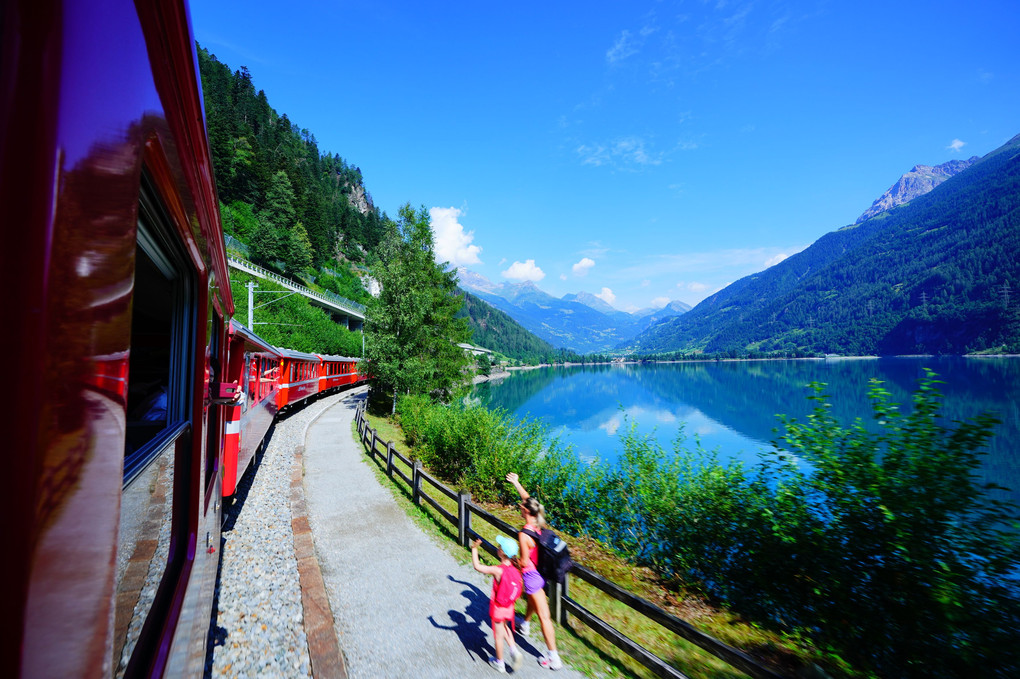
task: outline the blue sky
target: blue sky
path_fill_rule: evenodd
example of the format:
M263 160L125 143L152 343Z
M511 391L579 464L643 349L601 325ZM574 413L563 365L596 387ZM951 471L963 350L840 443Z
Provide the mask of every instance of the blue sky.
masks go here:
M856 218L910 167L986 154L1020 132L1020 2L787 2L783 0L499 3L339 2L192 0L195 39L234 70L246 65L274 108L314 134L321 149L360 167L375 203L393 217L402 203L431 208L438 249L446 259L500 282L531 280L552 295L588 291L625 310L661 305L674 298L693 305L729 283L781 260Z

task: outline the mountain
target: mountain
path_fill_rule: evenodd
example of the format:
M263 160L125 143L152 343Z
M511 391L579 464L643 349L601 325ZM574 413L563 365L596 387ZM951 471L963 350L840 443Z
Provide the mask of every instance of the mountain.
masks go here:
M634 337L659 318L684 312L689 308L680 301L642 317L615 309L590 293L582 292L557 298L541 290L533 282L495 284L479 274L460 267L458 274L461 287L508 315L529 331L553 345L582 353L603 352Z
M929 191L888 212L827 234L807 249L762 272L744 278L706 299L684 316L663 320L623 346L642 352L702 351L711 352L814 352L848 354L960 353L1005 345L1013 351L1020 348L1020 135Z
M474 295L464 292L464 305L457 316L467 318L472 332L472 344L494 350L507 356L527 363L550 362L561 354L552 345L529 332L505 313L495 308Z
M978 160L978 156L974 156L967 160L953 160L937 166L916 165L907 173L901 176L897 182L872 204L854 223L858 224L902 204L906 203L921 195L927 193L947 179L965 170Z

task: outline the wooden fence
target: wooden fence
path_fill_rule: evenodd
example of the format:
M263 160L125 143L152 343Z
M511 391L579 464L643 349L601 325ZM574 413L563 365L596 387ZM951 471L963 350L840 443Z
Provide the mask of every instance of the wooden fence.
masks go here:
M569 596L570 577L576 577L626 605L635 612L648 618L755 679L784 679L781 675L744 653L698 630L688 623L575 562L564 583L547 583L550 611L554 620L565 625L570 614L646 667L654 674L665 679L688 679L684 674L589 611ZM381 442L376 430L370 429L364 413L365 403L361 402L356 411L357 430L368 455L379 464L390 478L398 477L409 487L413 503L419 507L425 501L456 529L459 545L469 549L472 538L481 537L471 529L472 517L476 516L515 539L519 530L472 502L470 493L453 491L425 471L420 460L406 457L396 450L392 442ZM457 503L457 514L450 512L426 491L431 488ZM493 556L496 552L495 546L482 538L482 547ZM410 476L394 463L397 459L411 469Z

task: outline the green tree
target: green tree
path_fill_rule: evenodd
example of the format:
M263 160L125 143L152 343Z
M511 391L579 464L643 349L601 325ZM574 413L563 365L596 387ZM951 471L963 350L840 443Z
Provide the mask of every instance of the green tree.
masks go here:
M478 374L485 376L490 376L492 369L492 364L489 355L484 353L478 356L477 364Z
M457 295L456 274L435 263L433 239L428 211L423 206L416 212L408 203L399 210L399 221L391 225L390 232L380 248L380 261L371 269L382 288L380 295L372 299L367 308L366 355L369 370L384 393L392 394L394 411L398 394L429 394L445 400L463 379L468 359L457 343L466 342L470 336L465 319L454 317L462 304L462 298Z
M313 260L311 243L303 224L299 222L287 233L282 254L286 272L291 275L295 275L311 265Z
M266 196L265 205L260 214L277 228L291 229L296 220L296 213L294 207L295 193L286 172L280 170L274 176L269 190Z

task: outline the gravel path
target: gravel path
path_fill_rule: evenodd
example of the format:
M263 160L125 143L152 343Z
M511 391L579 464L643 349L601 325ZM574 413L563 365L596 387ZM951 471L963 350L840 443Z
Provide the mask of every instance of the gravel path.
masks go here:
M349 675L353 679L374 679L380 677L423 677L448 678L497 676L486 664L493 651L488 617L489 579L475 572L471 566L459 563L439 540L422 532L393 498L391 489L380 485L361 446L350 432L356 403L365 396L359 391L324 412L308 431L304 450L305 496L317 554ZM534 639L521 642L526 657L519 676L550 676L537 662L545 643ZM566 668L552 676L575 679L584 675Z
M222 534L220 575L217 591L217 605L210 638L211 658L206 667L206 677L312 677L307 640L304 628L301 592L291 519L291 472L295 449L303 443L307 427L320 414L347 396L340 393L315 402L277 422L255 471L242 477L234 505L224 516L225 526Z

